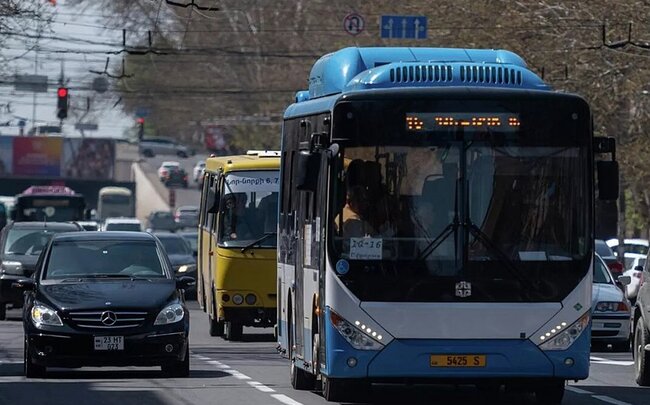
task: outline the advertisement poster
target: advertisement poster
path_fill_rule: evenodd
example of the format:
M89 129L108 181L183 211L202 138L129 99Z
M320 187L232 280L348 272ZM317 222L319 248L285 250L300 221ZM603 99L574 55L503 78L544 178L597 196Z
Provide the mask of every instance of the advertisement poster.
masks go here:
M36 137L15 137L13 140L13 175L22 176L60 177L61 172L60 168L62 145L62 138Z
M13 164L12 153L13 151L12 147L13 137L9 136L0 136L0 176L12 174Z
M79 138L65 138L63 141L63 157L61 165L61 176L67 178L77 178L99 180L113 178L115 156L115 140L107 139Z

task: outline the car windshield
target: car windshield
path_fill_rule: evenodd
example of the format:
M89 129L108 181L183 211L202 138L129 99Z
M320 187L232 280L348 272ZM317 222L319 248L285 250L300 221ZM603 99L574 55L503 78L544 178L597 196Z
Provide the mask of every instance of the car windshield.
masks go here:
M78 240L76 241L59 241L54 243L47 259L43 279L92 278L110 278L133 277L162 278L166 276L155 241L99 240Z
M614 256L614 254L611 248L603 241L596 241L595 244L596 253L600 256L603 257L607 257Z
M624 261L625 269L632 269L635 267L639 266L643 267L644 266L646 261L645 257L631 257L625 256Z
M648 253L649 247L645 245L641 244L631 243L624 243L623 247L625 253L633 253L638 254L645 255Z
M62 232L68 232L76 229L59 230L53 229L20 229L12 228L9 231L5 240L4 249L3 248L4 254L23 255L39 255L54 234Z
M595 258L594 261L593 282L599 284L613 284L610 274L607 268L599 258Z
M159 238L164 247L167 254L172 255L190 255L191 253L190 249L187 243L183 237L175 235L167 235L163 236L159 235Z

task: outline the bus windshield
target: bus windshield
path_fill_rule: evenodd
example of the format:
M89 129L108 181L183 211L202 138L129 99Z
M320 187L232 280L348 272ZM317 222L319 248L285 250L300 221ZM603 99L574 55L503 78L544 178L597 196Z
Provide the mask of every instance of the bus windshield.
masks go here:
M18 196L15 207L16 211L16 221L80 221L84 219L84 214L85 202L82 196L78 195L70 196L37 196Z
M359 102L340 105L335 119L341 150L333 197L339 208L332 213L329 230L334 262L346 260L344 282L362 301L557 301L566 296L585 274L589 266L589 213L581 208L591 188L588 153L589 115L580 104L554 107L541 101L528 103L449 101L444 103L411 101L402 105L392 102ZM474 286L474 293L448 294L461 282Z
M277 229L278 213L279 172L275 170L260 170L233 172L226 175L224 181L223 193L220 200L220 225L218 242L223 247L248 247L251 243L260 240L254 245L264 248L276 248L277 239L274 235Z

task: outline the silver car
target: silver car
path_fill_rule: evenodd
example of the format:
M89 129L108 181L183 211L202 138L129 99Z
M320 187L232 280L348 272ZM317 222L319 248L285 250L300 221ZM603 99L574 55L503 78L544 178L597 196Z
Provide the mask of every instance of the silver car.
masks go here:
M148 138L140 141L139 150L142 155L146 157L152 157L156 155L175 155L185 159L190 155L188 148L171 140L163 138Z
M631 306L621 289L617 286L604 262L600 257L596 256L594 263L592 294L592 346L611 344L614 351L628 351L630 347L631 317ZM629 277L621 276L617 279L623 286L630 283Z

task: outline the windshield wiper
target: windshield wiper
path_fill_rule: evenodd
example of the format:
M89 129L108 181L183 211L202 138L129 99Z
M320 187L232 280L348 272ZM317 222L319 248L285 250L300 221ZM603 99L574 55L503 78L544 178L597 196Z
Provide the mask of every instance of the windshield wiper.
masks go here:
M150 281L150 279L145 277L140 277L132 275L126 274L88 274L90 275L86 275L82 276L82 278L89 279L110 279L114 278L119 279L142 280L146 280Z
M254 246L259 244L266 240L272 236L277 235L277 232L266 232L265 235L252 242L245 246L240 249L241 253L245 253L248 250Z

